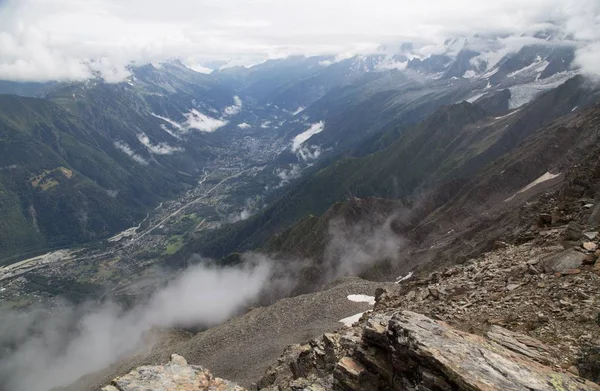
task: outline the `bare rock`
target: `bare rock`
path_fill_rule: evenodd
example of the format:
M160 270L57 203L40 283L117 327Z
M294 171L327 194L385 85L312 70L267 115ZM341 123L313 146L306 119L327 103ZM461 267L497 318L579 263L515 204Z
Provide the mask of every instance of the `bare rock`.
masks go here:
M548 391L560 389L587 390L600 390L600 386L585 381L570 374L555 372L550 368L532 360L528 357L514 352L502 346L478 336L459 331L446 324L409 311L405 311L395 316L390 322L389 328L393 335L394 354L399 362L395 366L398 377L403 377L416 386L426 379L433 379L433 384L423 384L427 389L480 390L533 390Z
M339 361L333 376L338 382L338 388L344 390L368 390L367 385L363 383L362 375L366 372L366 368L351 357L344 357Z
M542 260L541 263L544 272L549 273L562 273L568 270L573 269L578 269L583 264L586 259L586 255L580 252L570 249L560 253L550 256Z
M567 226L564 233L564 238L567 240L571 240L575 241L580 239L582 235L583 231L583 230L582 226L574 221L570 221Z
M167 391L245 391L245 389L231 382L218 378L213 377L211 373L200 366L192 365L188 365L185 359L177 354L171 355L171 360L167 365L145 366L139 367L126 375L114 379L111 384L103 388L102 391L137 391L142 390Z
M334 366L327 365L327 370L306 370L303 374L308 376L291 378L288 382L271 383L263 390L333 390L337 391L398 390L480 391L521 390L552 391L561 390L600 391L600 386L580 378L573 373L555 371L549 365L549 348L536 339L495 326L490 329L487 338L457 330L447 324L410 311L398 311L392 314L372 313L359 326L344 331L356 335L354 340L353 347L345 350L344 356L330 356L328 360L337 360ZM316 346L315 341L311 341L307 346ZM296 360L301 360L301 355L296 355ZM336 341L344 338L332 338Z
M505 347L538 362L548 365L552 364L552 362L548 357L550 353L550 349L538 340L523 334L513 332L498 326L492 326L489 332L487 333L487 337Z

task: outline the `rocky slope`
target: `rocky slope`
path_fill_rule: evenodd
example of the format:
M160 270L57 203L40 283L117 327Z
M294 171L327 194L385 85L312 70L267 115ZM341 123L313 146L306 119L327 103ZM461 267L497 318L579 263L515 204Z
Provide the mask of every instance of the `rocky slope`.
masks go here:
M499 328L493 328L486 338L457 330L446 323L409 311L397 311L389 315L369 315L360 325L336 334L328 334L305 345L290 348L276 366L270 369L258 385L259 389L268 390L466 390L600 390L599 386L570 373L554 370L540 363L540 352L545 347L534 339Z
M366 390L565 390L598 391L600 386L579 377L574 369L563 371L549 367L551 360L545 355L551 350L539 341L526 335L513 332L498 326L492 326L486 337L470 334L454 328L445 322L432 319L414 312L397 310L389 314L379 313L364 316L359 325L333 333L326 334L306 344L290 346L276 364L267 370L266 374L252 389L273 391L288 390ZM146 389L160 390L244 390L241 387L213 376L204 368L187 364L183 357L174 354L168 364L141 367L113 380L103 391L122 391Z

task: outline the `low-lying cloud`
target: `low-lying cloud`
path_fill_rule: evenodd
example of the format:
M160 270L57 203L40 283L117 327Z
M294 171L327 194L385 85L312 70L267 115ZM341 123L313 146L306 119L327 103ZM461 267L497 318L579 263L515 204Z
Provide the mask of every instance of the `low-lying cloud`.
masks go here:
M140 155L134 152L132 148L126 143L122 141L117 141L115 142L114 143L115 147L123 152L133 159L136 162L142 165L148 165L148 163L146 159Z
M351 225L340 219L335 219L330 222L329 229L329 241L325 253L325 259L327 267L328 279L332 279L340 277L359 275L367 270L378 262L385 260L395 260L407 241L392 230L392 222L398 216L392 215L379 224L365 221L359 221Z
M395 258L405 242L391 230L391 219L384 216L375 220L350 223L340 220L331 220L328 233L329 237L322 262L298 258L274 259L259 253L247 253L242 256L242 264L234 267L217 267L207 260L195 259L198 263L181 272L144 301L127 310L112 301L102 304L92 303L76 306L65 303L52 313L39 309L27 313L15 312L3 313L0 325L0 347L10 346L11 352L0 351L0 389L8 391L45 391L52 388L69 385L84 375L104 368L118 360L137 352L146 352L155 342L152 331L157 328L212 326L222 323L252 305L267 304L298 291L313 290L337 278L361 274L380 261ZM314 273L305 272L316 267L319 271L315 281Z
M152 144L148 136L144 134L138 135L138 139L148 150L151 153L159 155L169 155L174 153L183 151L183 148L177 147L173 147L163 142L156 145Z
M234 96L234 104L225 108L224 111L224 115L229 116L235 115L240 113L243 105L241 100L238 96Z
M194 109L189 112L190 113L185 114L186 120L184 127L187 130L197 130L202 132L211 133L228 124L228 121L213 118L198 111Z
M280 180L278 187L284 186L288 184L293 180L298 178L302 175L302 171L301 167L297 164L290 164L288 169L280 168L276 169L275 174Z
M15 351L0 361L0 387L9 391L45 391L54 387L68 385L87 373L102 369L121 357L142 348L153 341L146 340L147 333L156 327L193 326L210 326L223 322L258 298L273 277L273 266L267 258L253 256L243 266L232 268L214 268L201 265L190 268L153 295L148 302L127 310L112 302L101 305L66 306L57 312L49 315L39 310L26 315L14 313L3 314L0 330L0 346L10 344L17 347ZM287 282L278 278L275 282L278 290L286 286Z

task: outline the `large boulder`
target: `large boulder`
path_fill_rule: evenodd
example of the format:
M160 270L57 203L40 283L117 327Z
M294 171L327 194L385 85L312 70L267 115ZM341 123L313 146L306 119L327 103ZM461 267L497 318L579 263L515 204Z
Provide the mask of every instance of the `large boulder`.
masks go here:
M579 269L587 258L586 254L570 249L548 257L542 260L541 265L546 273L564 273L574 269Z
M185 359L181 356L173 354L170 362L165 365L145 366L139 367L126 375L114 379L111 384L103 388L102 391L138 391L142 390L165 391L245 391L245 389L231 382L218 378L213 377L208 370L196 365L188 365Z
M569 390L600 390L599 386L568 373L557 372L525 356L482 337L457 330L442 321L436 321L416 313L405 311L391 318L388 327L392 355L391 364L394 369L396 378L402 378L407 388L393 388L399 390L405 389L414 390L536 390L542 391Z

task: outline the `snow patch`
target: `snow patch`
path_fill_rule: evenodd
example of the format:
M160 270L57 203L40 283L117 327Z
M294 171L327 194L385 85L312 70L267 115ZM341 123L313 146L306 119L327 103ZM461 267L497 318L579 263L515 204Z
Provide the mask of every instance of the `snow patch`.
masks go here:
M518 70L511 73L506 76L509 77L514 77L522 73L532 70L534 70L540 73L549 65L549 61L542 60L540 56L538 56L535 62Z
M562 72L556 74L549 78L542 80L537 80L533 82L524 84L509 88L511 95L509 102L509 108L512 109L520 107L525 104L528 103L541 93L548 90L556 88L575 75L575 72Z
M395 282L396 284L400 284L400 283L409 279L413 276L414 272L412 271L405 276L399 276Z
M295 116L299 114L306 109L304 108L306 107L300 106L291 114Z
M470 98L466 99L466 102L471 103L473 103L474 102L488 93L484 92L475 95Z
M369 304L370 305L374 305L375 303L375 297L362 294L352 294L347 296L347 299L354 302L364 302Z
M382 61L375 65L375 70L403 70L407 69L408 61L400 62L401 61L396 61L392 59L386 59Z
M346 318L340 320L338 321L344 324L344 325L348 327L352 327L352 325L359 321L359 320L365 312L360 312L361 313L356 314ZM366 311L366 312L370 312L371 311Z
M205 67L199 64L185 64L186 67L195 71L196 72L204 74L210 74L215 70L207 67Z
M298 151L304 142L305 142L309 139L314 135L319 133L323 131L325 126L323 121L319 121L321 122L314 123L305 131L295 137L293 140L291 149L294 153Z
M495 117L495 120L498 120L503 119L507 117L511 116L520 110L516 110L514 111L513 111L503 116L497 117Z
M480 75L475 71L473 70L467 70L463 75L462 77L464 78L471 79L475 78Z
M561 175L561 173L555 174L549 173L551 172L546 172L546 173L520 190L512 196L503 201L508 202L512 200L516 196L532 188L537 185L550 180L556 178Z

